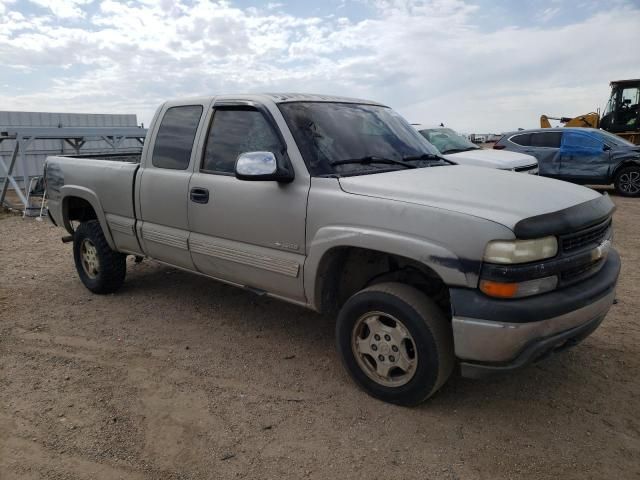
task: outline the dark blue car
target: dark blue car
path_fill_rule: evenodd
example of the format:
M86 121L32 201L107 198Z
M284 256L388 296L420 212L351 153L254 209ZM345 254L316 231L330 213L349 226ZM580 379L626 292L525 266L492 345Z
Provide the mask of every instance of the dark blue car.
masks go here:
M613 183L617 192L625 196L640 196L640 147L606 131L587 128L566 128L524 130L507 133L495 144L494 149L504 149L529 154L537 158L539 165L539 175L551 177L579 184L600 185L609 185Z

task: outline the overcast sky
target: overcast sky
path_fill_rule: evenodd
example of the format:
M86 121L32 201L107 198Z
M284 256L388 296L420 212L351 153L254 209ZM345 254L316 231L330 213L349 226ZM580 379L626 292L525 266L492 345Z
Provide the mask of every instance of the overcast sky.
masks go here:
M537 127L539 114L574 115L604 107L609 93L609 80L640 77L640 0L581 1L529 0L360 0L276 1L238 0L217 3L197 0L63 0L0 0L0 110L133 113L147 125L157 105L171 97L223 93L291 91L343 95L374 99L395 108L410 121L431 124L442 123L465 132L499 132L520 127Z

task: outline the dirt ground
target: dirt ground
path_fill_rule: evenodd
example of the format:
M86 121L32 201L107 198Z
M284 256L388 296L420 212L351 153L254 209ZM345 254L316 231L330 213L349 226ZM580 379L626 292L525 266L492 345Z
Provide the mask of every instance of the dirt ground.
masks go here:
M70 245L59 242L63 232L48 223L0 214L0 479L102 479L281 478L512 479L640 479L640 294L640 199L613 198L617 204L615 243L624 260L617 301L601 328L579 346L509 377L479 382L454 377L432 400L413 410L385 404L360 392L342 369L333 343L334 320L298 308L147 261L140 264L129 263L126 285L117 295L95 296L82 286L74 270Z

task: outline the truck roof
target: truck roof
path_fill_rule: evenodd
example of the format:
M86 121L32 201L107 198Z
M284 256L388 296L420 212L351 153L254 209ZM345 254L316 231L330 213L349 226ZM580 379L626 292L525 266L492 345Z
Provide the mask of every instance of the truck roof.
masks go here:
M329 102L352 103L358 103L378 105L383 105L373 101L355 98L337 96L316 94L294 93L267 93L266 95L276 103L299 102L307 101L312 102Z
M196 101L201 102L214 99L223 100L230 100L271 101L277 103L306 102L322 102L345 103L353 103L383 106L383 104L369 100L329 95L301 93L259 93L257 94L231 94L204 96L173 99L169 101L170 104L175 105Z
M619 80L611 81L610 84L611 86L616 85L623 85L627 84L632 85L640 85L640 79L626 79L624 80Z

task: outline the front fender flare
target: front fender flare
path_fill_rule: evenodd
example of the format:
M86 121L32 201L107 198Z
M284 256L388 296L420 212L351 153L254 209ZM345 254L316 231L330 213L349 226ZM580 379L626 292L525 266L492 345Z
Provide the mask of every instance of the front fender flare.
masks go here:
M319 229L309 245L308 252L304 267L304 285L306 295L312 307L317 310L321 310L322 294L318 287L318 270L324 257L336 248L353 247L368 249L409 258L427 266L437 273L447 285L469 286L477 281L477 274L480 268L480 262L461 259L448 249L424 238L401 234L397 232L373 229L354 226L330 226Z

